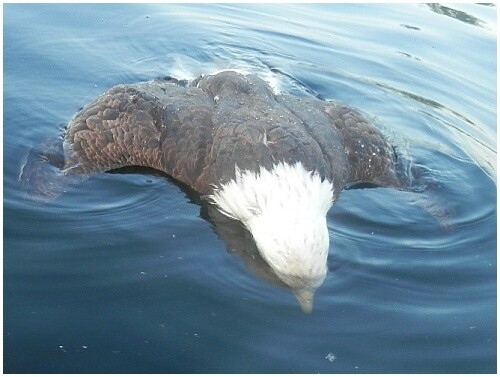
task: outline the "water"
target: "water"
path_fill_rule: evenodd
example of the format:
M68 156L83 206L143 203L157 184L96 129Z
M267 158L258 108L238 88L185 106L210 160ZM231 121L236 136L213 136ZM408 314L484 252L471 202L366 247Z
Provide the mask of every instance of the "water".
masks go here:
M418 372L423 373L496 372L496 6L487 5L237 5L6 5L4 9L4 372L116 372L274 372L335 373ZM255 277L241 257L227 251L226 244L200 212L199 201L164 177L154 174L101 174L69 190L64 196L45 206L35 206L22 197L18 178L27 150L56 135L80 107L115 84L136 82L164 75L188 78L226 68L239 68L259 74L280 90L342 101L365 112L418 164L425 166L432 185L420 195L381 188L345 191L327 216L330 235L329 275L316 295L314 312L303 315L290 292Z

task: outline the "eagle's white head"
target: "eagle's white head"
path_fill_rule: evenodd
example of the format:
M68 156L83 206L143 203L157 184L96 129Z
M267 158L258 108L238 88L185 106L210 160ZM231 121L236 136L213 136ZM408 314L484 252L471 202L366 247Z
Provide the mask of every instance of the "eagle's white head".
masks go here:
M303 311L308 312L312 311L312 302L315 289L321 285L327 273L327 258L329 246L329 237L326 220L326 214L332 204L333 196L333 184L327 180L322 180L319 174L306 170L300 162L290 165L281 161L270 170L261 168L259 172L241 171L236 167L235 178L215 189L211 199L225 215L241 221L252 234L261 255L283 282L291 288L298 300Z

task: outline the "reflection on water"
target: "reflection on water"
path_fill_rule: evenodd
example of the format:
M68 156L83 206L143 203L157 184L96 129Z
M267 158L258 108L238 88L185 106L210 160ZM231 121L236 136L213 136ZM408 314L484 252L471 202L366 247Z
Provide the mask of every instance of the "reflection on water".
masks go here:
M422 30L418 27L405 24L400 24L400 26L411 30Z
M483 21L463 11L457 10L440 4L434 3L429 3L431 4L426 4L430 10L438 14L444 15L472 25L482 27L486 27L486 23Z
M429 112L421 111L448 127L454 137L454 141L461 146L463 150L467 152L471 158L481 166L495 182L497 177L496 150L495 146L490 145L496 141L496 136L486 128L478 124L476 124L465 116L452 109L447 107L436 101L401 89L396 88L384 83L374 82L373 85L389 90L415 101L430 107L438 109L444 112L448 112L472 126L472 128L469 132L457 125L455 125ZM487 140L489 145L485 144Z

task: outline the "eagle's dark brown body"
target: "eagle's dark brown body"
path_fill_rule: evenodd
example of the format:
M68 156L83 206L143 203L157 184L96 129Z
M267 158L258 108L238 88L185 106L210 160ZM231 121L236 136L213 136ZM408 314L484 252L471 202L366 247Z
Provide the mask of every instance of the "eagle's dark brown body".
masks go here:
M64 162L63 171L67 174L86 175L132 165L145 166L157 169L188 185L202 194L210 193L213 187L234 178L234 168L257 170L261 167L269 169L279 161L291 163L300 161L306 169L317 172L334 184L334 198L348 185L364 182L385 186L401 186L395 172L395 154L392 146L362 115L348 107L314 98L306 98L274 93L264 81L253 75L242 75L230 70L210 76L202 77L185 86L173 79L156 80L151 82L113 87L81 110L67 126L63 146Z

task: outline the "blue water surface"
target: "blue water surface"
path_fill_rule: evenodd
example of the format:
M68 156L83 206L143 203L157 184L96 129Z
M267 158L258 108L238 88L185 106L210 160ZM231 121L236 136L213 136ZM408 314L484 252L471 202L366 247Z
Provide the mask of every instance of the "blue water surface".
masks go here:
M487 4L438 5L434 4L377 5L352 4L154 5L60 5L4 4L4 14L4 308L4 371L10 373L164 373L171 372L298 373L496 373L496 284L497 277L496 238L496 6ZM291 292L256 277L201 213L199 201L166 177L152 173L100 174L68 190L62 197L45 205L35 205L23 195L19 176L29 150L62 133L62 129L81 107L115 84L137 82L167 75L188 79L230 67L258 73L280 91L344 102L366 114L416 166L423 166L428 184L420 194L381 188L346 190L327 215L330 235L329 275L316 294L314 312L302 314Z

